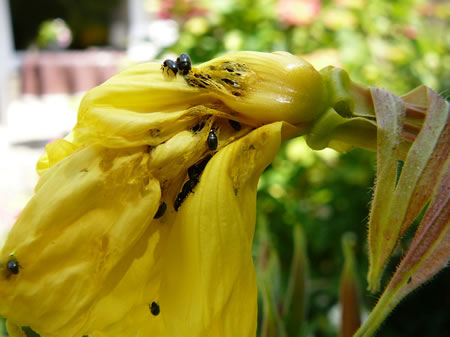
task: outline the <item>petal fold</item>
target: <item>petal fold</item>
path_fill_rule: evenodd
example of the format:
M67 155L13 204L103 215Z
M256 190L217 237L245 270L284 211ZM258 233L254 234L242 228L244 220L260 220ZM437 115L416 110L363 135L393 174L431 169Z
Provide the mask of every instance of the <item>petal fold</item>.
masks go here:
M180 209L170 234L164 261L165 265L161 282L161 315L164 319L169 336L185 336L189 332L189 336L232 336L238 331L240 336L254 336L256 332L257 292L251 249L255 222L256 198L256 188L259 177L265 167L271 162L279 147L283 123L274 123L255 130L245 137L229 145L214 156L208 164L195 193L185 201L185 206Z

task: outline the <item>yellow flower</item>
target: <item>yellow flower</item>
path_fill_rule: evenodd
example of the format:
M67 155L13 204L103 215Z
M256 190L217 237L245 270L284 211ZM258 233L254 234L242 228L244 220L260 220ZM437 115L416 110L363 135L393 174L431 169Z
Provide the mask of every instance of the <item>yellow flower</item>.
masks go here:
M41 176L33 197L21 214L0 251L0 315L6 317L11 335L21 336L20 326L29 326L43 337L52 336L207 336L254 336L256 332L257 294L251 250L255 220L256 188L259 176L275 155L282 139L303 133L324 111L326 98L321 76L307 63L287 53L268 54L244 52L226 55L193 68L186 76L164 77L158 64L149 63L133 67L87 93L80 105L77 124L70 135L49 145L36 167Z

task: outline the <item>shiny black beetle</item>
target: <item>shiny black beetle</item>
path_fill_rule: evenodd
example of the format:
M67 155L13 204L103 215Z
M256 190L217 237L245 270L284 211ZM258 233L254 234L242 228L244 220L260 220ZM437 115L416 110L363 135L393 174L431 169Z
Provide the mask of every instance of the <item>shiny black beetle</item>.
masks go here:
M20 266L17 260L16 260L12 258L7 262L6 268L7 266L8 271L13 274L18 274L20 270Z
M213 151L217 149L218 144L218 140L213 128L211 128L208 135L207 140L207 144L209 149Z
M187 54L183 53L177 58L176 63L178 69L182 75L187 75L189 72L191 68L191 60L189 56Z
M154 214L154 219L157 219L163 216L167 208L167 206L165 202L162 202L159 207L155 215Z
M168 59L166 59L163 63L161 67L162 71L167 73L169 76L171 71L172 72L172 76L176 76L176 75L178 71L178 67L176 62L172 60Z
M233 120L229 120L229 123L232 128L236 131L240 131L241 129L241 124L238 122Z
M178 211L179 208L187 196L187 195L183 194L185 193L180 192L177 196L174 203L174 207L175 211Z
M176 212L187 197L191 193L192 193L197 184L199 183L200 177L207 164L212 157L212 155L208 155L195 164L188 168L188 175L189 179L184 183L181 192L177 196L174 203L174 208Z
M212 155L207 155L207 156L195 164L188 168L188 175L191 180L199 180L200 176L205 168L207 166L206 165L212 157Z
M196 185L198 184L199 180L195 178L196 179L190 179L183 184L182 190L177 196L177 197L174 203L174 208L177 212L179 208L188 195L192 192Z
M159 315L160 311L160 307L158 303L154 302L152 302L150 306L149 305L150 311L154 316L155 316Z

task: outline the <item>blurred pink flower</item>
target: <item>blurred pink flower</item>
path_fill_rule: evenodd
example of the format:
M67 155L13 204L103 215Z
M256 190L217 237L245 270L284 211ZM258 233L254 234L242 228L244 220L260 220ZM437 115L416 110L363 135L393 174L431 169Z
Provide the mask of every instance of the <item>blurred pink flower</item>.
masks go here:
M436 5L432 3L423 3L422 5L418 6L418 11L421 15L428 16L435 16L436 14Z
M172 0L162 0L160 3L160 8L158 14L158 18L161 19L167 19L171 18L171 11L174 7L175 6L175 2Z
M417 39L417 28L416 28L413 26L406 26L401 29L401 33L408 38L413 40Z
M302 26L311 24L318 15L320 11L321 7L321 0L278 0L277 11L281 22L290 25Z
M187 19L191 18L195 16L201 16L205 15L209 12L205 7L203 2L198 0L160 0L160 7L157 16L160 19L164 19L177 18Z

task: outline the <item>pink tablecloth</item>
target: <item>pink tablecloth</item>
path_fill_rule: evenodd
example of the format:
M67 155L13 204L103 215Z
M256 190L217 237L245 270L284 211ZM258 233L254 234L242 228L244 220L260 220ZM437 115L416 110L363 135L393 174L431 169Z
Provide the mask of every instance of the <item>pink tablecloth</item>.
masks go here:
M88 50L86 51L34 51L26 53L24 58L22 72L22 86L24 94L31 94L38 95L62 93L65 94L71 94L85 91L100 84L113 75L118 72L119 60L126 55L124 51L117 51Z

